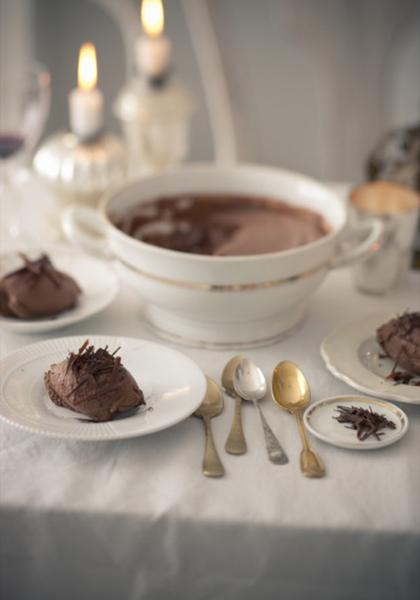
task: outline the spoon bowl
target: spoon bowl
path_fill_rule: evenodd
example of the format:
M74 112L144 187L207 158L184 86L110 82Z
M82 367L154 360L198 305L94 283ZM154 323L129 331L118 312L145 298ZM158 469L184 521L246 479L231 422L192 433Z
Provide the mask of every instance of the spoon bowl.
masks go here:
M278 364L273 371L272 386L272 392L273 400L282 408L292 412L303 409L309 404L311 396L309 386L305 377L300 369L293 363L289 361L283 361Z
M242 358L238 362L234 372L233 383L234 389L236 392L242 399L250 401L259 401L266 395L267 389L266 379L261 369L250 360L247 358Z
M201 404L194 413L195 416L202 418L212 418L218 416L222 412L224 405L223 395L220 388L215 381L207 377L207 388L205 396Z
M240 356L236 356L230 359L224 368L221 379L223 387L227 394L233 398L235 402L233 422L227 439L225 445L225 449L227 453L238 455L244 454L247 450L247 446L242 427L241 408L242 400L241 396L236 393L234 386L234 378L236 369L243 358Z
M230 359L224 368L221 377L222 385L228 395L235 397L236 395L234 384L234 378L236 369L243 357L238 355Z

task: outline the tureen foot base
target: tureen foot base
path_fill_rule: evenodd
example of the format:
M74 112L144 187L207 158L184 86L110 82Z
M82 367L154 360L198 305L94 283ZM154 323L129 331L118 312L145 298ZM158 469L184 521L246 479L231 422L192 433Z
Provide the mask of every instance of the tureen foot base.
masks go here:
M203 321L181 316L175 313L167 311L155 306L149 305L145 306L145 314L148 324L156 334L165 339L180 344L202 348L217 349L225 349L257 347L269 345L292 333L300 323L304 315L304 305L300 304L278 314L262 319L240 322L225 322Z

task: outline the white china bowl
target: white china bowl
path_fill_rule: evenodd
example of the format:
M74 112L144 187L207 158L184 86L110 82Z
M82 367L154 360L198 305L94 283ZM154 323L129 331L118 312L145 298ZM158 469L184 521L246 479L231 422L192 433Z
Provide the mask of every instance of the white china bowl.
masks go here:
M291 329L302 319L306 303L334 263L344 262L337 249L347 218L347 207L330 189L314 180L299 174L280 169L247 165L224 167L212 165L194 165L132 182L108 194L101 203L102 218L87 208L72 207L65 212L63 225L69 238L90 250L106 251L116 258L119 272L141 292L148 321L162 336L195 345L217 347L267 344ZM196 255L165 249L142 242L127 235L113 225L109 216L120 214L137 203L163 196L192 193L218 193L256 195L285 200L291 204L312 209L321 214L331 227L331 232L314 242L285 251L249 256L221 257ZM366 252L379 235L379 223L374 223L369 236L351 253L353 258ZM102 237L88 235L86 225Z

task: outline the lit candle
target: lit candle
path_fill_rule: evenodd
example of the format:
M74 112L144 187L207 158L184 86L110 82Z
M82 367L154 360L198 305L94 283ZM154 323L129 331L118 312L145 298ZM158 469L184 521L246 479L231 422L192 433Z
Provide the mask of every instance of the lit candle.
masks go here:
M162 0L143 0L141 6L141 19L143 28L145 35L140 36L137 42L136 51L137 64L140 72L148 79L157 79L161 78L166 74L170 62L171 46L170 40L163 34L164 24L164 14Z
M86 43L82 45L79 53L78 72L78 87L70 92L69 98L70 120L70 125L71 129L76 135L82 139L89 139L95 137L101 130L103 126L103 109L104 101L102 93L96 88L97 78L97 64L95 47L90 43Z

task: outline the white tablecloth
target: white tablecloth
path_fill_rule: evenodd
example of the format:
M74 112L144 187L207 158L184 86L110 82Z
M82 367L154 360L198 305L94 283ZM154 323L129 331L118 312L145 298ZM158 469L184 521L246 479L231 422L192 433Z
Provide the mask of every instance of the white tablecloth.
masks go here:
M30 599L160 599L181 598L262 599L400 600L420 597L420 407L404 405L411 423L407 434L398 444L373 453L343 450L313 440L327 467L328 477L310 481L301 475L298 462L300 443L294 419L267 399L263 404L267 418L292 459L287 466L275 466L267 461L258 415L252 405L244 405L243 420L250 451L244 456L230 456L222 450L232 419L232 401L227 397L223 414L213 421L216 442L227 472L222 480L207 479L200 474L204 436L201 422L193 417L172 428L150 436L125 441L92 443L58 441L23 432L0 422L1 489L0 506L1 597L7 600ZM420 275L412 272L405 287L382 298L363 296L354 290L348 270L332 273L315 295L301 328L292 336L272 346L247 352L269 374L279 359L291 359L300 365L311 383L313 400L352 390L328 373L319 354L320 342L336 325L380 311L419 307ZM131 290L123 289L115 303L100 315L53 335L100 333L155 338L143 322L138 298ZM218 382L224 364L234 352L181 348ZM1 355L48 336L18 336L1 332Z

